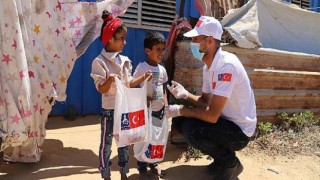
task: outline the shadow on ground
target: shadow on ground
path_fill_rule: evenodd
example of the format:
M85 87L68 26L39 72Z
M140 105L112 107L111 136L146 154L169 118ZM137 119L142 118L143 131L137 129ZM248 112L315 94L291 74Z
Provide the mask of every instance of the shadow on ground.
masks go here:
M167 175L162 179L175 180L187 180L208 179L212 179L212 176L211 176L205 172L205 166L198 166L192 165L194 166L188 165L181 165L179 166L171 167L167 169L166 168Z
M48 118L48 122L46 124L46 129L49 130L57 129L61 128L78 127L90 125L100 124L100 115L87 115L85 116L78 116L73 120L72 121L62 116L51 116Z
M43 153L40 162L36 163L13 163L3 162L0 166L0 173L6 175L1 175L1 179L6 179L10 180L19 179L41 179L58 177L71 175L76 174L83 174L98 173L98 166L97 161L98 157L90 150L81 149L68 147L64 147L62 142L58 140L46 139L42 147ZM85 157L87 158L80 158Z
M205 166L178 165L180 166L171 167L167 169L165 169L166 175L161 178L162 179L169 180L195 180L200 179L198 180L212 179L212 176L211 176L205 172ZM160 179L159 177L152 174L150 173L152 172L148 172L148 180L158 180ZM139 180L139 174L134 174L130 176L127 178L130 180Z
M41 148L43 152L42 153L40 162L36 163L9 163L5 162L0 165L0 180L39 179L74 179L90 177L90 179L100 179L100 172L98 171L99 163L97 153L99 144L100 130L99 124L100 118L96 115L93 116L79 117L73 121L69 121L60 116L61 117L50 117L46 125L48 130L53 130L45 141ZM159 164L166 172L165 176L161 178L150 173L148 173L148 179L152 180L167 179L173 180L180 179L212 179L204 171L204 166L195 165L191 165L184 163L184 159L180 159L182 154L186 151L186 144L175 145L171 144L170 138L169 138L165 155L165 159ZM139 175L137 169L137 161L134 157L132 146L130 148L130 156L129 165L130 171L129 176L129 180L139 180ZM112 174L114 174L115 180L119 178L118 158L116 149L113 145L112 159L113 165L111 168ZM92 125L99 125L97 126L90 126Z
M173 163L171 164L173 165L166 169L162 169L165 171L166 175L161 178L153 174L149 170L147 174L148 176L148 180L158 180L160 179L177 180L206 179L211 179L212 177L205 172L205 166L188 165L180 165L182 163L186 160L185 159L181 159L181 155L186 151L187 145L185 144L175 145L171 144L170 140L169 139L167 146L165 157L165 159L160 163ZM131 169L137 169L137 161L134 157L134 153L132 147L130 147L130 149L129 154L130 152L129 167ZM112 173L118 173L119 169L117 165L118 161L118 157L116 154L111 160L114 164L111 168ZM128 177L129 179L130 180L139 180L139 175L137 170L136 173L132 174ZM174 166L176 165L174 164L179 161L179 165Z

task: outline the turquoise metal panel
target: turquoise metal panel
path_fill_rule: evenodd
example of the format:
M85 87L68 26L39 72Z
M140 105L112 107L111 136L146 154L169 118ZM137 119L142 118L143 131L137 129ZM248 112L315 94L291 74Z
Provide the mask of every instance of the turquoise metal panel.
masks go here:
M310 9L309 10L316 12L320 12L320 0L310 0ZM286 0L284 1L291 2L292 2L292 0Z
M194 4L194 0L185 0L184 13L184 17L189 18L190 16L194 18L199 18L200 16L200 15ZM176 12L179 13L179 11L181 0L177 0L176 3Z
M311 0L310 5L310 6L311 9L309 9L315 12L320 12L320 0Z
M84 54L77 59L73 68L70 76L67 82L67 91L66 89L67 98L65 102L56 102L50 114L53 115L64 115L68 109L72 110L78 114L92 114L99 113L101 109L101 95L97 91L94 86L92 79L90 76L91 69L91 65L93 60L100 52L102 48L102 45L99 38L92 43Z
M83 80L83 85L84 83L82 94L82 109L81 114L93 114L100 113L101 111L101 95L96 89L92 79L90 75L91 71L92 61L93 61L95 57L97 57L103 48L103 46L100 40L101 39L98 39L92 43L89 48L84 55L80 57L83 62L83 72L82 76Z

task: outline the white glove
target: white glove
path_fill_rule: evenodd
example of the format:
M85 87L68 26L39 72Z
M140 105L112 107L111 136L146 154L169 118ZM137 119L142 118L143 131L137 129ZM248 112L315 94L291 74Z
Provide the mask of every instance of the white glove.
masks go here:
M174 81L170 81L172 82L172 86L167 85L168 90L173 94L176 99L188 99L189 92L180 84Z
M180 110L182 109L183 105L168 105L170 106L166 106L165 109L165 114L167 118L173 118L179 116L180 116Z

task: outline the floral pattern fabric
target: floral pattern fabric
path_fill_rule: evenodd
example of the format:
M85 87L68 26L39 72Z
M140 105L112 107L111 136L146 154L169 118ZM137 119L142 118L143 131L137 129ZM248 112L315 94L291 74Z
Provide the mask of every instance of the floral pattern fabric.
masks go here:
M10 156L6 156L7 160L17 162L39 162L41 155L41 147L46 135L45 125L49 114L55 101L65 101L66 97L66 92L67 80L71 72L76 59L83 53L93 40L99 36L101 24L101 12L105 9L109 10L115 16L121 15L134 0L109 0L93 3L80 2L73 0L62 0L58 1L54 0L13 0L9 1L5 0L0 0L1 4L0 9L0 136L3 140L0 151L12 146Z

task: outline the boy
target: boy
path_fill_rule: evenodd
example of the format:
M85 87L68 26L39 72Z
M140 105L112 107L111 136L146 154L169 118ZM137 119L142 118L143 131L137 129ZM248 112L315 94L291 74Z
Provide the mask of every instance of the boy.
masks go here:
M164 115L164 108L167 104L166 93L166 84L168 80L167 73L164 67L158 63L162 60L164 56L165 46L166 40L163 35L157 32L148 32L145 37L144 44L145 52L148 56L146 61L139 64L135 70L133 77L139 77L145 73L146 71L151 70L152 74L152 79L147 82L147 94L148 102L152 102L151 103L152 116L159 119L162 119ZM146 177L147 167L148 163L137 161L138 168L140 175L141 180ZM160 177L164 175L164 172L160 170L157 163L149 164L152 173L160 176Z

